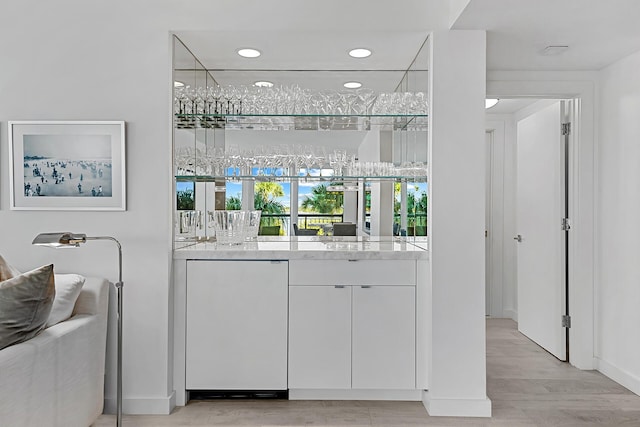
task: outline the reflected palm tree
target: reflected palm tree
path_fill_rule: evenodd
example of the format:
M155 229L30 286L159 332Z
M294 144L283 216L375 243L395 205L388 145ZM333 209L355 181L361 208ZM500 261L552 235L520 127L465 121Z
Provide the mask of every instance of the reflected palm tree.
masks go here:
M342 192L333 192L327 190L327 184L320 184L312 187L310 195L306 195L302 202L301 207L303 211L324 214L337 214L343 212L344 196Z

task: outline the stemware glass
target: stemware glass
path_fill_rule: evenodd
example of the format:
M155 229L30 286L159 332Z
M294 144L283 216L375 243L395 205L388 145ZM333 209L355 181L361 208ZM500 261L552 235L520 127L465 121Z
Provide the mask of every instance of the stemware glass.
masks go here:
M229 85L226 90L228 98L228 109L227 114L235 115L239 113L240 91L239 87L233 85Z
M212 97L215 104L214 113L215 114L222 114L220 101L222 97L222 88L218 85L216 85L212 87L211 93L211 97Z
M355 114L363 114L368 115L372 114L372 108L377 96L373 90L366 88L360 88L356 90L358 96L358 100L356 109L359 111Z

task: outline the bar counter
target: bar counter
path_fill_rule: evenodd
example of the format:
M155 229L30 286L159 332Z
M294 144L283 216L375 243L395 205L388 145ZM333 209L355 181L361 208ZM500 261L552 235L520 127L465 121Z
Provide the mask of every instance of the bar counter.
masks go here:
M247 259L257 260L266 259L291 260L296 259L357 259L361 260L392 259L403 259L424 260L428 259L427 242L426 237L419 238L393 237L367 237L309 236L261 236L255 241L249 241L239 245L222 245L212 241L194 242L176 242L176 248L174 252L174 259L216 259L220 260Z

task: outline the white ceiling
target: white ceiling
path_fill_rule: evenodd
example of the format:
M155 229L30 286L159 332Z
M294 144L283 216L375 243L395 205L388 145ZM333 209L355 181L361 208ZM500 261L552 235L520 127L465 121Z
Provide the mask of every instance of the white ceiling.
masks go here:
M277 84L289 85L294 84L313 89L343 89L343 83L354 80L361 82L363 86L379 91L394 91L407 70L412 64L427 37L427 31L335 31L330 33L314 31L277 31L263 32L238 30L234 31L198 31L180 32L176 34L210 72L219 84L242 84L249 85L259 80L267 80ZM251 47L260 50L262 54L259 58L242 58L236 52L238 48ZM350 57L348 51L357 47L366 47L374 52L370 57L358 59ZM425 54L419 66L426 70ZM190 68L193 64L186 62L183 66Z
M452 29L487 29L487 69L492 70L598 70L640 49L640 1L636 0L471 0L454 24ZM545 56L540 53L548 45L568 45L569 49L563 55Z
M486 110L486 114L512 114L539 101L539 99L531 98L519 98L515 99L500 99L498 103L494 106Z
M352 70L403 70L408 67L430 31L450 28L487 30L487 69L492 70L597 70L640 49L640 0L467 0L324 0L320 2L293 0L248 1L224 1L215 19L217 31L211 31L212 25L202 31L175 31L207 68L222 69L264 70L260 72L213 72L222 84L236 83L250 84L259 78L284 82L298 82L304 86L341 89L343 83L353 75L366 86L382 91L395 90L400 74L359 73ZM342 70L333 77L306 73L276 74L269 70ZM348 49L362 46L371 48L375 54L366 59L352 59L347 54ZM255 59L243 59L235 51L241 47L254 47L262 51L262 56ZM561 55L551 56L541 55L541 51L548 45L568 45L569 49ZM449 7L460 13L457 17L449 17ZM419 68L428 68L428 62L424 59Z

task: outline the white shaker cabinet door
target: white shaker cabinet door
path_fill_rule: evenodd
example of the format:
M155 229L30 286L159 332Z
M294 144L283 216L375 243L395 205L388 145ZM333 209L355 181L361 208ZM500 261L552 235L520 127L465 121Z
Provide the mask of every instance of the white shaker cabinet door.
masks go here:
M352 388L357 389L415 389L415 286L353 286L352 365Z
M251 390L282 390L287 388L287 310L288 268L286 262L260 261L187 261L186 389Z
M325 286L290 286L289 294L289 389L350 389L351 383L351 287Z

